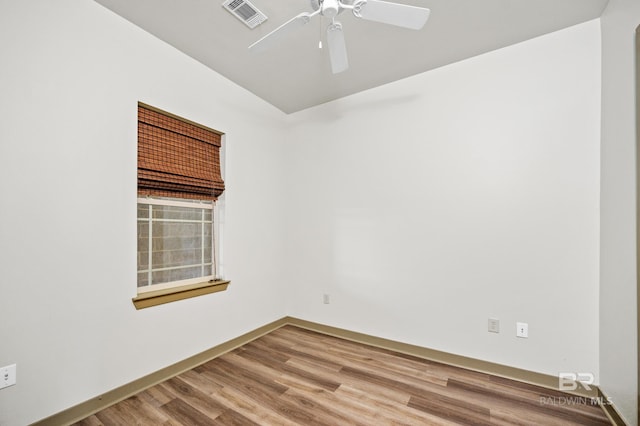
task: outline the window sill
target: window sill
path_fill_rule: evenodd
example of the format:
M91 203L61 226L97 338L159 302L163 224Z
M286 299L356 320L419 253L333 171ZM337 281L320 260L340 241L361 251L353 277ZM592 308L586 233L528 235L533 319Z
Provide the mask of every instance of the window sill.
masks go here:
M228 280L218 280L218 281L199 283L141 293L132 299L134 305L136 309L140 309L185 299L199 296L217 292L225 291L230 283Z

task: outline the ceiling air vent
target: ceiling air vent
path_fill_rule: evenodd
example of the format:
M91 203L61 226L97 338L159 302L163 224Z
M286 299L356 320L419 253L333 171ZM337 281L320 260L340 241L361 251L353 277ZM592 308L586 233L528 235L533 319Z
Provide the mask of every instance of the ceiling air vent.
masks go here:
M227 0L221 5L225 8L249 27L253 29L268 18L261 12L252 4L246 0Z

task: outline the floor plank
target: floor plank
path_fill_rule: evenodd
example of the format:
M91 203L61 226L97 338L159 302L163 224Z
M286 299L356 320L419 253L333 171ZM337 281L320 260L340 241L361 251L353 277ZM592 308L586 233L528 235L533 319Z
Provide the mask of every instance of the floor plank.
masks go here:
M159 409L181 424L186 425L194 425L207 426L214 425L214 419L201 412L181 399L177 398L160 407Z
M443 426L466 425L595 425L610 425L603 410L586 399L574 398L570 404L553 403L569 396L561 392L455 367L384 349L377 348L288 325L274 331L215 359L157 385L76 423L81 426L150 425L174 426L181 425L355 425L428 425Z

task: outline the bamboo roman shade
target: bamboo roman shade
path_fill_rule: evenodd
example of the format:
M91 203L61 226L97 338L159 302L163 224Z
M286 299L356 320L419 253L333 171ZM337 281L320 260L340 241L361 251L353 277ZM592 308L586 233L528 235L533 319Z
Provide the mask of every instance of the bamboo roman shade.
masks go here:
M220 159L221 135L215 131L139 103L138 113L138 196L154 196L208 200L214 200L223 193L225 187L221 176Z

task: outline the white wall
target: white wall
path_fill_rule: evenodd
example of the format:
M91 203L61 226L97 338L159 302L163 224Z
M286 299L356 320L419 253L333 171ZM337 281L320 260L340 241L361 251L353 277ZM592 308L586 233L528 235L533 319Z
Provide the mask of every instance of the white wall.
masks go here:
M297 317L463 355L554 375L561 371L598 373L599 175L600 93L600 21L593 21L314 108L289 116L292 127L287 153L290 179L289 258L293 268L290 312ZM515 338L515 321L529 322L529 339ZM487 318L500 318L501 334L487 333ZM322 293L330 293L331 304L322 304Z
M632 0L611 0L602 17L602 75L603 79L602 114L601 183L602 187L601 232L600 345L602 389L610 396L630 424L637 424L638 383L637 378L637 336L636 261L636 166L635 162L636 146L635 30L640 24L640 3Z
M36 0L13 2L1 0L0 5L0 201L0 365L18 363L18 384L0 391L0 425L24 425L60 411L284 316L282 264L283 222L274 206L282 204L282 113L90 0ZM136 118L139 100L227 133L226 274L232 281L229 291L137 311L130 300L136 294Z

